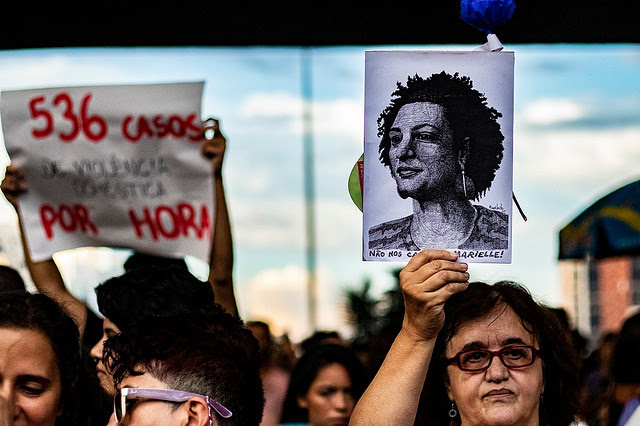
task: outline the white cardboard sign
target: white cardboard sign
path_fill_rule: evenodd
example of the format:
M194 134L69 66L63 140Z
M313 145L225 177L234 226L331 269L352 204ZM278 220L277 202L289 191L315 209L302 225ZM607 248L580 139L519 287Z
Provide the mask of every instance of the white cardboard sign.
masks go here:
M213 232L213 186L210 163L201 155L201 101L204 82L187 83L47 88L1 92L0 105L4 141L12 162L23 169L28 190L18 201L33 261L48 259L57 251L86 246L122 247L152 254L179 257L191 255L207 261Z
M450 51L366 51L365 56L365 122L363 212L363 260L405 262L418 251L429 248L456 251L463 262L511 263L512 205L513 95L514 52Z

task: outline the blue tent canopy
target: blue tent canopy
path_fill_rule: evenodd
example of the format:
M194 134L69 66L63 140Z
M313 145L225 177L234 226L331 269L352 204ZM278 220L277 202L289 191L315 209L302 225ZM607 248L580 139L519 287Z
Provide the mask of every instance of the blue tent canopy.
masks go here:
M583 259L587 257L600 258L629 255L640 255L640 179L622 187L603 197L587 208L559 231L559 259Z

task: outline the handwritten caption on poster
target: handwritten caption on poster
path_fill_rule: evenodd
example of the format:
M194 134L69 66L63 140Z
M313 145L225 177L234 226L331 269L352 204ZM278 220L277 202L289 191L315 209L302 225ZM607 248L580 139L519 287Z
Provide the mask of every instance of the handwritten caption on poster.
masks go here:
M19 205L32 257L36 261L49 258L57 251L86 246L124 247L151 253L176 257L190 255L207 260L213 229L213 189L210 164L201 155L201 99L204 82L165 84L74 87L3 91L0 96L4 140L12 162L23 169L29 190L20 198Z

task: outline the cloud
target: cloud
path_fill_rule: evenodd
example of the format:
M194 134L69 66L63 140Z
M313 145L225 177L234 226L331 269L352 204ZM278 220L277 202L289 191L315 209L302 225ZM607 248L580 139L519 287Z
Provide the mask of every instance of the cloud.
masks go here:
M538 185L554 184L553 188L570 188L577 185L585 189L614 179L619 182L626 177L636 175L638 171L637 165L640 160L640 126L626 128L601 130L598 129L526 132L517 135L515 145L515 162L514 169L522 180L529 181Z
M349 247L355 246L360 247L361 243L362 229L362 214L351 200L344 202L320 200L316 205L318 243L323 250L340 251Z
M584 108L573 100L553 98L543 98L535 101L530 104L524 109L523 118L528 123L533 124L546 125L569 121L574 121L582 118L585 114Z
M302 248L304 244L304 208L303 200L282 198L278 199L268 198L258 199L236 200L233 205L234 228L237 232L233 235L239 244L245 244L251 247L295 247Z
M99 82L103 84L116 81L127 76L121 70L121 68L111 67L103 60L98 66L90 61L82 61L70 56L43 51L41 55L32 55L28 57L18 56L7 56L3 58L6 63L0 63L0 79L3 83L3 90L9 90L27 88L31 89L35 87L75 86ZM72 77L74 83L69 83ZM39 82L35 86L34 82Z
M290 130L300 134L303 129L303 116L304 100L298 96L282 92L265 92L251 94L241 105L239 109L240 115L246 120L274 120L280 123L287 122ZM312 119L314 133L319 135L326 134L337 134L362 139L363 128L364 124L363 103L357 100L344 98L327 101L313 101Z
M248 119L257 118L276 118L280 117L289 118L300 118L303 107L303 102L301 98L284 92L270 92L268 93L256 93L252 94L244 101L240 107L241 116Z
M364 120L363 103L350 99L339 99L331 102L316 102L314 108L314 112L317 116L314 120L314 131L318 134L328 133L331 134L340 134L357 139L360 144L363 137Z
M236 200L233 205L233 211L234 237L238 243L255 248L268 248L266 247L297 249L302 250L305 244L304 199L282 199L276 200L269 198L264 199ZM318 249L325 250L339 251L359 245L361 237L362 215L352 202L343 202L327 200L317 200L315 205L316 221L316 234Z
M279 269L265 269L254 276L246 285L245 289L240 296L244 298L244 302L239 304L243 309L242 317L248 320L256 319L263 320L269 323L274 334L278 335L287 332L293 341L299 341L308 336L310 332L307 310L307 272L299 267L290 265ZM336 329L344 327L344 317L341 313L341 307L339 301L340 293L335 291L335 281L331 273L325 269L319 269L317 275L317 322L319 328L328 329Z
M548 130L579 129L589 130L594 129L617 129L636 126L640 119L640 97L632 91L619 96L609 94L585 93L576 98L542 98L534 100L521 109L521 113L516 118L516 124L530 131Z

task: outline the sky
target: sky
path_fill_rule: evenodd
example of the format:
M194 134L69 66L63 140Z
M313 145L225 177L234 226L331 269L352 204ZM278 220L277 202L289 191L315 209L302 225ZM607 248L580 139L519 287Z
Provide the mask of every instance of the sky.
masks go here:
M352 201L347 190L348 175L363 151L364 103L364 51L377 49L466 50L477 46L424 46L357 46L313 48L273 47L76 48L0 51L0 90L87 85L157 83L205 81L201 115L218 117L229 142L223 171L233 230L235 262L234 277L240 313L246 319L269 320L276 333L287 332L297 341L309 334L306 306L304 165L303 156L303 63L310 63L313 130L312 134L317 253L317 328L345 330L344 290L361 286L364 279L371 279L375 296L395 285L390 271L404 264L361 261L362 214ZM560 276L557 259L558 230L599 197L640 177L640 45L509 45L503 41L506 50L515 51L513 190L528 219L525 223L514 208L512 264L502 265L470 264L471 279L493 282L507 278L524 284L537 299L553 306L561 303ZM94 307L93 286L120 272L125 252L102 249L60 253L55 258L71 291ZM7 252L5 262L16 267L23 266L16 241L15 213L5 200L0 200L0 242ZM206 264L190 258L193 273L204 278ZM0 177L10 159L4 150L0 150Z

